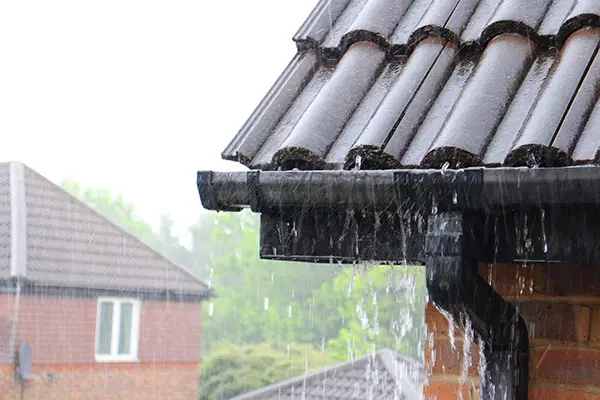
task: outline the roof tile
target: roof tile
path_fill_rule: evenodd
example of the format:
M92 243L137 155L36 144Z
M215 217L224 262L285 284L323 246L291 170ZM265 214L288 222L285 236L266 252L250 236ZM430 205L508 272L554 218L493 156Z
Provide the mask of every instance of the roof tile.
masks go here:
M448 162L452 166L485 165L564 165L595 162L599 141L591 128L597 125L598 77L597 53L600 21L600 2L593 0L537 0L524 3L516 0L393 0L322 0L296 36L299 54L223 155L226 159L239 160L253 168L356 168L358 163L362 169L439 167Z
M422 367L411 360L401 357L395 352L388 349L382 349L378 353L370 355L313 373L283 381L242 395L235 398L237 400L290 400L298 398L309 400L319 400L323 399L338 400L356 399L413 400L420 399L421 388L423 381Z

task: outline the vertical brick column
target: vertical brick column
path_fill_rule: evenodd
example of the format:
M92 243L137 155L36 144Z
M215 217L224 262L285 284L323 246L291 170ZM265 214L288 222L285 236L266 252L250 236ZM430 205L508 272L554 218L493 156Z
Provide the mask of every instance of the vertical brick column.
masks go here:
M556 265L496 265L480 265L480 274L506 299L515 305L527 323L530 339L530 399L600 400L600 266ZM426 367L430 375L425 398L438 400L457 399L461 394L463 399L479 399L479 349L476 343L466 346L469 350L464 357L464 334L457 328L450 332L448 320L430 303L426 309L426 321L430 335L425 352Z

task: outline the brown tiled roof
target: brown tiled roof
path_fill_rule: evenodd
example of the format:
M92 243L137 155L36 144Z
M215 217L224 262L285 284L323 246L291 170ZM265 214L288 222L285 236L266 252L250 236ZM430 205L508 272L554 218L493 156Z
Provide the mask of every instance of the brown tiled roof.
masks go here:
M146 293L176 298L181 295L206 296L210 291L205 283L181 267L175 264L62 189L33 170L19 163L1 163L0 168L0 280L21 274L27 282L38 286ZM10 260L19 252L23 253L22 266L14 266L15 260ZM23 230L11 229L14 220L24 221ZM21 190L23 197L16 194Z
M481 166L556 166L597 163L600 159L600 55L600 0L391 0L321 0L295 38L299 52L223 154L224 158L239 161L251 167L264 169L389 168L427 168Z
M317 400L348 400L353 399L360 400L364 399L391 400L416 400L422 398L423 373L419 365L412 360L400 357L397 353L389 349L384 349L374 354L302 376L294 378L236 397L231 400L290 400L294 399Z

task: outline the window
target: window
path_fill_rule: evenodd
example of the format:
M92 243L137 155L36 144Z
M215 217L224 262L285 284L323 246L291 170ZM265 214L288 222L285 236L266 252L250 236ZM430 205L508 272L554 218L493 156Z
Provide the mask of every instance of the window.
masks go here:
M98 303L95 354L96 361L136 361L138 348L139 334L139 319L140 309L138 301L130 299L99 298Z

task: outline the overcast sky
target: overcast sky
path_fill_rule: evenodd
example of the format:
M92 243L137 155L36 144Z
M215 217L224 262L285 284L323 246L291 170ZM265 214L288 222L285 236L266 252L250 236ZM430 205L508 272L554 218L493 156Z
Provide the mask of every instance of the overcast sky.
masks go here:
M123 0L85 1L0 1L0 132L3 139L0 148L0 161L19 160L56 182L68 177L88 186L103 187L119 192L136 205L140 216L155 223L162 213L172 213L180 229L194 222L201 208L195 185L195 172L199 169L230 170L239 166L220 160L220 153L250 114L296 52L292 37L315 5L317 0L143 1Z

